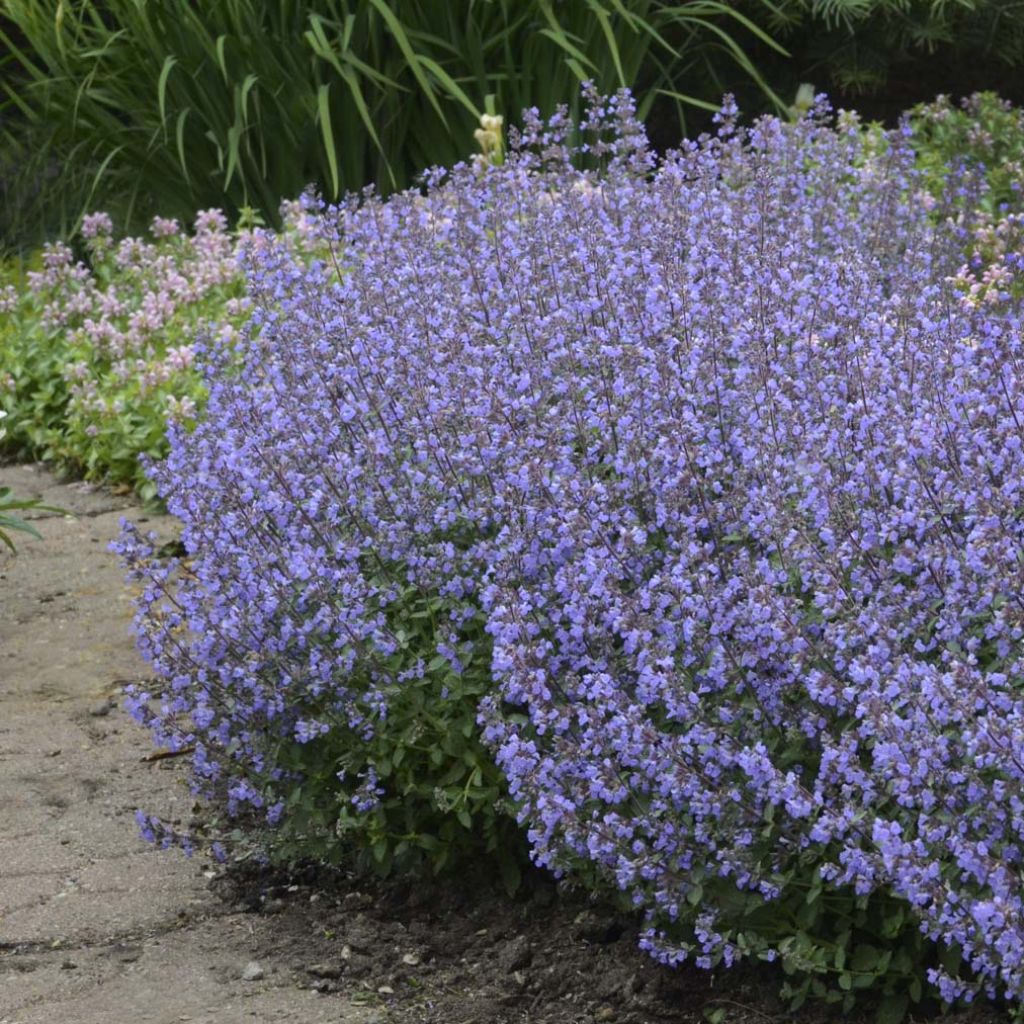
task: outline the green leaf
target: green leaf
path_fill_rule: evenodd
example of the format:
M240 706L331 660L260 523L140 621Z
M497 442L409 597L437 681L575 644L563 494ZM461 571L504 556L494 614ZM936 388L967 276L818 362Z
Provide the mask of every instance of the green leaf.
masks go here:
M883 997L879 1005L875 1018L875 1024L902 1024L907 1012L909 1003L908 997L903 994L891 994Z
M521 884L521 871L514 856L503 850L497 855L499 868L503 886L507 894L511 897L515 895Z
M175 136L180 169L187 183L190 181L186 152L185 129L187 119L190 113L190 108L186 108L179 112L176 122Z
M166 141L166 91L168 78L171 71L177 62L174 56L169 54L165 59L162 67L158 81L158 104L161 124L164 128L165 139Z
M330 103L330 85L324 84L319 87L317 95L318 119L323 141L323 147L327 158L331 176L332 194L335 199L340 193L340 180L338 168L337 153L331 118Z
M472 116L475 121L480 121L480 111L464 91L438 62L427 56L421 56L420 61L423 66L434 75L451 96L459 101Z
M440 849L441 844L437 837L430 834L422 833L417 836L416 841L418 845L429 853L434 853Z
M384 21L400 49L409 69L415 77L422 91L435 110L443 126L447 129L448 125L431 84L422 69L420 57L413 48L404 27L385 0L369 0Z

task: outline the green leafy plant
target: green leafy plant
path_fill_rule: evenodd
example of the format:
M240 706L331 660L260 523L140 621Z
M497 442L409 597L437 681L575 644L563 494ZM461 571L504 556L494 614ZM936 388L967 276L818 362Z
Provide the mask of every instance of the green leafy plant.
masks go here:
M9 414L7 435L0 443L12 455L40 459L96 480L136 489L145 498L153 494L140 465L140 456L159 457L165 450L168 421L191 423L203 401L203 390L192 364L195 341L205 326L215 321L222 336L235 330L244 318L241 272L236 259L237 238L228 232L222 214L209 210L198 217L196 236L185 235L174 220L155 218L149 238L130 237L115 239L109 216L92 214L83 221L84 261L66 243L51 244L29 262L11 262L0 296L0 308L5 314L0 334L0 408Z
M22 532L38 539L42 539L37 530L28 522L15 513L32 510L53 512L66 515L64 510L44 504L38 499L20 499L13 497L11 487L0 486L0 544L4 545L11 553L16 553L16 547L10 535L11 532ZM5 431L3 421L8 414L0 409L0 441L4 439Z
M16 553L16 547L10 535L12 531L22 532L41 540L39 532L29 523L14 513L26 511L43 511L67 515L66 511L60 508L43 504L39 499L18 499L13 497L11 487L0 487L0 542L12 552Z
M34 527L14 513L40 507L38 501L14 499L10 487L0 487L0 542L13 553L16 549L12 539L9 535L10 531L18 531L26 533L38 539L40 535Z
M976 199L987 212L995 213L1004 208L1019 209L1024 201L1024 111L991 92L975 93L956 104L947 96L940 96L930 103L918 105L909 113L919 165L926 175L926 186L932 195L941 195L948 174L962 168L982 174L988 189Z
M85 209L101 205L134 230L158 209L184 219L204 206L219 206L232 216L248 205L276 225L278 203L315 181L329 198L374 182L383 191L404 187L427 165L452 165L472 150L472 134L485 110L513 115L532 105L547 113L578 96L580 82L591 78L602 90L633 87L645 118L655 106L684 126L687 108L714 109L733 70L779 108L780 102L747 54L749 43L779 49L755 18L720 0L570 0L493 0L482 2L355 0L170 0L88 0L70 5L58 0L2 0L0 42L6 48L5 119L7 148L24 167L9 186L38 199L34 213L69 228ZM762 15L775 6L767 0L753 0ZM11 207L24 228L24 210Z

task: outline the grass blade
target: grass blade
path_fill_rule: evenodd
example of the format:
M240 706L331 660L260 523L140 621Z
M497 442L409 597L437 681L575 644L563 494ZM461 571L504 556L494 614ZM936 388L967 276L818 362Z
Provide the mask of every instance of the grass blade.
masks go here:
M340 192L340 179L338 171L337 152L333 131L330 107L329 86L325 84L320 86L317 97L318 107L318 118L331 175L332 187L332 196L336 198Z

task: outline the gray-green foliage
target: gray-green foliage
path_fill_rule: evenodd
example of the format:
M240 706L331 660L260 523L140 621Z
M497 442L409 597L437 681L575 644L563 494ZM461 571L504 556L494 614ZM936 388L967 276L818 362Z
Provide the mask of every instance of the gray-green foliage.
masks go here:
M109 208L129 229L155 211L188 219L196 209L215 205L231 213L250 205L275 222L279 202L316 181L330 198L372 182L385 191L406 185L429 165L449 165L475 151L472 136L489 95L508 119L534 104L546 113L579 95L579 82L590 78L607 94L624 85L638 90L642 117L660 100L684 123L686 108L718 106L726 77L736 73L776 100L746 53L746 44L775 45L750 15L721 0L456 0L80 0L0 0L0 69L6 76L0 114L5 147L21 171L0 173L10 199L1 229L13 238L31 229L26 217L59 217L66 229L86 206ZM761 19L774 6L766 0L751 0Z

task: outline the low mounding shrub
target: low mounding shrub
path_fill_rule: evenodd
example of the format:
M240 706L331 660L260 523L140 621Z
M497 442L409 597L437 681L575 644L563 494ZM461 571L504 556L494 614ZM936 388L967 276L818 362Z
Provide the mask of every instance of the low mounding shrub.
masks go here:
M930 191L938 196L947 186L945 179L953 172L974 170L983 173L989 187L979 201L990 212L995 213L1005 206L1019 211L1024 205L1024 111L990 92L973 94L955 106L947 96L939 96L932 103L918 105L909 114L920 165L929 179Z
M350 202L317 221L334 258L304 266L267 235L250 251L253 326L241 343L207 350L209 413L192 433L173 428L170 458L153 472L169 508L184 521L185 560L162 562L130 526L120 547L143 591L136 624L158 683L133 691L130 704L163 745L194 748L192 783L265 851L337 850L430 848L450 820L493 844L501 826L491 748L538 862L564 874L596 873L644 913L643 945L665 963L732 964L746 956L782 961L795 1002L811 993L851 1006L858 993L878 1000L883 1019L896 1019L927 990L949 1000L981 992L1018 999L1024 989L1022 605L1024 398L1018 251L1005 245L995 278L960 265L975 226L926 194L903 132L879 145L846 116L833 128L820 102L798 125L766 119L741 132L726 109L718 133L655 161L626 97L594 102L582 126L586 159L602 170L577 171L566 117L527 118L502 167L463 166L430 175L425 192Z
M199 375L192 367L195 333L214 320L229 334L244 316L243 279L237 256L237 244L219 210L199 214L194 235L186 235L172 219L154 219L150 239L127 237L115 241L111 219L101 212L86 217L82 227L85 261L79 261L65 242L45 246L39 267L21 272L0 289L0 408L8 412L8 431L2 445L19 456L41 458L95 479L138 488L147 497L154 491L139 465L139 454L158 458L166 453L165 428L169 419L191 422L204 396Z

